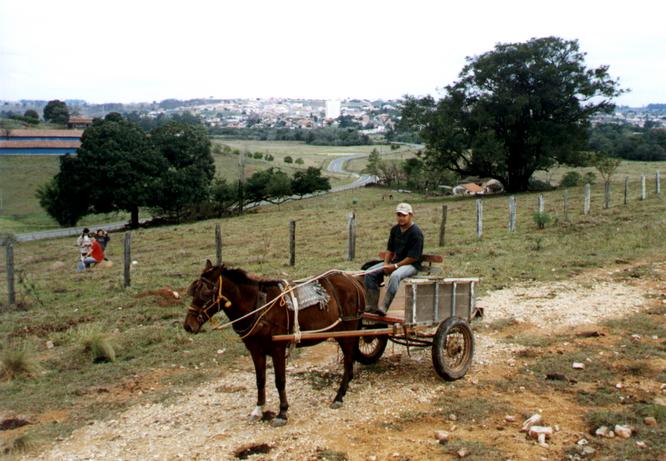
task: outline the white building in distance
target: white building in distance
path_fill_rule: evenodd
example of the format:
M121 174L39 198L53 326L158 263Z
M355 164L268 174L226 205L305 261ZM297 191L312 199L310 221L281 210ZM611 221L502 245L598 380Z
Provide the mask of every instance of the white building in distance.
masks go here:
M340 100L326 100L326 119L336 119L340 116L341 110L341 104Z

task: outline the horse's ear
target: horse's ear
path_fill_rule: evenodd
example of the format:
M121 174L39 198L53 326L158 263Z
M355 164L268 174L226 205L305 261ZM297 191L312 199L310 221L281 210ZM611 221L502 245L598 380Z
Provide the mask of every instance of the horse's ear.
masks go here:
M213 266L210 260L208 259L207 258L206 263L204 270L207 270L213 267Z

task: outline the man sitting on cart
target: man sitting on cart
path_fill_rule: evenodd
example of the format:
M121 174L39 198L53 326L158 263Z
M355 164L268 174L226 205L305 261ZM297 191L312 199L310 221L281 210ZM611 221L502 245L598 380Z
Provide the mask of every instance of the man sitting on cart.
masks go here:
M383 262L377 264L367 269L365 277L366 299L366 312L374 313L382 316L386 315L398 289L401 280L415 275L421 268L420 264L423 253L424 239L423 233L417 224L413 222L413 209L409 203L399 203L396 208L397 224L391 228L387 246L388 251ZM379 298L379 286L383 281L385 275L390 275L382 306L378 306Z

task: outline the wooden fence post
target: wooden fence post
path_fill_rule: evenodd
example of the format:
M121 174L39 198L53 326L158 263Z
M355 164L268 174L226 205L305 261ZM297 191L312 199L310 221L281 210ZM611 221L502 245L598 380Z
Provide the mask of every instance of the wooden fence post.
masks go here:
M658 170L656 171L655 180L655 190L656 194L660 194L660 171Z
M348 219L348 250L347 261L353 261L355 258L356 234L356 229L355 212L350 212Z
M131 232L126 232L124 240L124 287L126 288L130 286L131 282L130 270L132 261L131 260Z
M624 185L624 205L627 205L628 201L628 189L629 177L627 176L625 176Z
M563 191L563 208L564 220L568 222L569 217L568 216L568 190Z
M645 200L646 198L646 179L645 175L641 175L641 181L640 188L641 186L640 196L640 200Z
M215 232L216 254L216 263L219 267L222 263L222 237L220 224L219 223L215 225Z
M516 197L512 195L512 196L509 197L509 230L510 232L514 232L516 228L516 208L517 206Z
M439 237L439 247L443 247L445 243L445 231L447 219L448 211L448 206L446 205L442 205L442 216L440 224Z
M544 198L543 194L539 194L538 199L538 212L540 213L544 213Z
M483 204L481 199L477 199L476 202L476 213L477 223L476 227L477 231L477 238L480 239L482 238L483 230Z
M6 266L7 278L8 300L8 305L10 306L15 304L16 300L15 296L14 271L14 260L13 243L10 238L5 242L6 248Z
M608 181L604 183L604 203L603 205L604 209L609 209L611 204L611 186L610 181Z
M590 211L590 201L591 187L589 183L586 183L584 187L584 215L588 215Z
M296 254L295 256L296 248L295 240L296 226L296 221L291 220L289 224L289 255L290 253L289 264L291 266L295 266L295 260Z

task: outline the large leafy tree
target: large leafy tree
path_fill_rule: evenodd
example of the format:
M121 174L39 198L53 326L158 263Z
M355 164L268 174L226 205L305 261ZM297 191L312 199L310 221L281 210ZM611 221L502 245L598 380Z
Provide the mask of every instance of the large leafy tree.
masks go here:
M309 167L304 171L297 171L294 176L291 182L291 189L293 193L302 197L306 195L321 191L327 191L331 189L330 181L329 178L321 176L321 169L313 167Z
M185 208L191 205L206 201L210 190L210 185L215 173L215 167L213 158L211 154L211 144L205 129L201 126L172 121L151 131L151 139L168 164L168 168L164 171L161 191L157 204L160 209L180 216Z
M612 99L622 93L617 81L610 78L607 65L589 69L584 65L585 53L580 51L578 41L551 37L532 39L523 43L498 44L492 51L468 59L456 82L446 87L445 97L437 101L430 96L418 99L408 96L403 102L402 116L406 123L417 128L426 144L426 160L431 167L451 170L461 175L492 177L502 181L508 191L525 191L533 171L551 168L555 164L578 165L588 157L581 153L586 146L590 118L595 114L613 110Z
M43 116L45 121L50 122L62 124L66 124L69 119L69 110L65 102L58 100L51 100L46 105L43 110Z
M62 225L74 225L84 215L94 213L103 213L123 210L131 213L131 225L138 226L139 206L155 206L162 191L161 179L168 166L168 162L159 152L141 128L125 120L118 113L111 113L102 120L97 120L83 134L81 144L76 156L62 156L59 173L45 186L38 193L42 206Z

